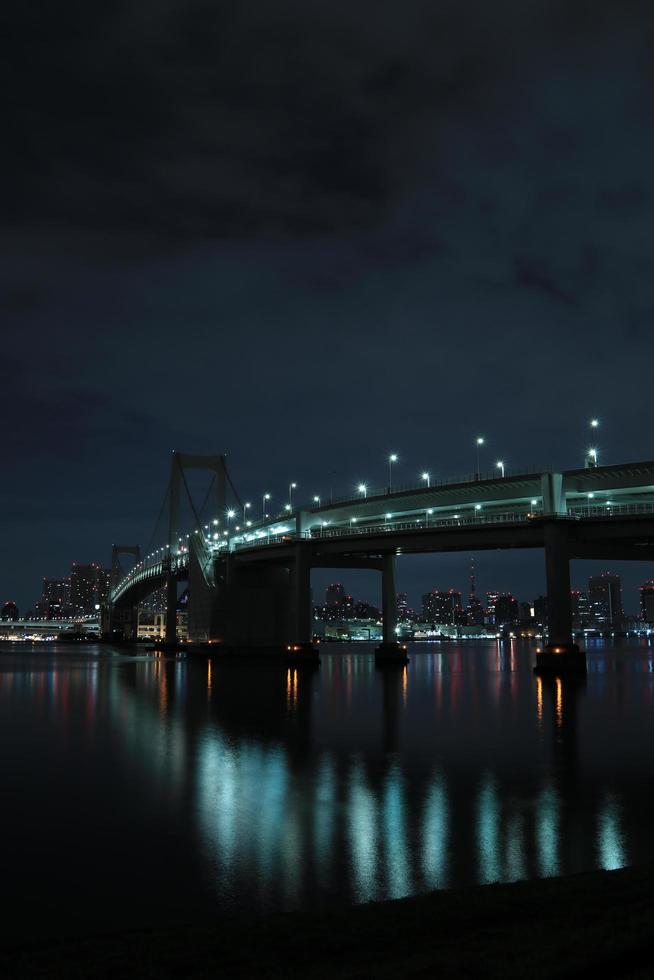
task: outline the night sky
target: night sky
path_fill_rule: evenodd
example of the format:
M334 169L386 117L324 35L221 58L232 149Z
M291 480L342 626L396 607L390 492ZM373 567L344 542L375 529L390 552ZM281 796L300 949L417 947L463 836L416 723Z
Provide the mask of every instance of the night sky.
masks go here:
M23 611L38 599L41 577L66 574L72 560L109 563L112 541L148 543L168 478L171 449L227 455L240 497L257 501L265 490L281 503L290 479L298 482L298 499L346 491L361 481L384 486L388 452L398 452L397 482L413 482L425 468L437 478L474 470L476 435L486 436L482 465L581 466L586 448L596 440L602 462L654 458L650 417L654 296L654 18L650 0L560 0L385 2L135 0L109 3L15 4L1 14L3 115L1 263L3 524L0 599L15 598ZM542 555L480 557L479 589L510 589L523 598L543 590ZM468 555L402 560L398 580L414 602L427 587L465 586ZM636 609L635 585L654 572L642 565L625 573L626 607ZM580 562L572 571L578 585L596 564ZM587 423L596 414L602 425L594 441ZM377 587L366 579L360 590L378 600Z

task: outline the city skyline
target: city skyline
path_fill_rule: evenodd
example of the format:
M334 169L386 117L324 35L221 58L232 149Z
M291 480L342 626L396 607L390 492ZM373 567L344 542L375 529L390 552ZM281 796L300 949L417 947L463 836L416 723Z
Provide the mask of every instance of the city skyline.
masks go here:
M58 568L71 557L105 562L113 540L147 542L172 448L227 454L242 495L270 493L281 502L293 481L308 498L338 488L386 484L388 453L398 453L394 479L472 472L479 436L482 467L576 466L597 446L601 463L652 456L646 420L652 343L654 199L649 190L654 154L654 131L641 121L650 84L645 5L594 4L595 17L583 17L569 5L511 5L504 14L487 5L433 7L412 0L404 6L399 37L390 5L360 3L349 12L325 6L317 23L298 2L250 9L251 22L209 23L208 37L228 37L238 77L201 49L192 59L198 73L221 76L199 104L193 71L171 81L170 60L189 65L185 39L197 30L191 9L161 15L157 45L146 60L136 57L143 25L88 9L83 48L70 9L47 18L38 42L42 75L17 41L8 47L8 69L22 95L8 105L8 145L27 152L6 154L7 227L0 285L5 373L0 398L5 466L0 502L5 521L0 591L27 603L42 566ZM134 138L113 141L93 120L121 119ZM34 52L33 24L17 11L17 33ZM251 47L252 32L267 39L261 62ZM44 171L39 146L52 147L56 163ZM120 58L128 59L133 92L127 93ZM66 73L51 64L56 52L65 52ZM271 30L276 16L289 30Z

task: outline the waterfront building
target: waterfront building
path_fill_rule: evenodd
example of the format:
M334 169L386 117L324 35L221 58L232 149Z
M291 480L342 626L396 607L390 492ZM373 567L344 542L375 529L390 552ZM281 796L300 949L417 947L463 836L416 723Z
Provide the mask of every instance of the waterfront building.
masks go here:
M581 591L571 590L571 607L573 628L578 629L585 629L591 626L593 617L588 595Z
M461 593L451 587L448 591L434 590L422 596L423 620L428 623L449 624L461 624L467 618L462 608L461 601Z
M48 619L65 618L70 615L71 605L70 578L61 579L49 578L44 578L41 597L36 605L36 615L40 618Z
M518 622L519 618L519 604L517 599L510 593L502 593L497 596L494 606L494 621L495 625L509 626Z
M484 615L485 622L491 625L495 624L495 606L500 593L492 591L490 592L486 592L486 604L485 617Z
M644 623L654 624L654 579L644 583L640 588L641 619Z
M0 612L0 619L3 621L17 621L19 618L19 610L16 603L12 600L9 600L4 603Z
M590 576L588 582L588 600L593 625L600 629L604 627L621 627L623 620L622 593L620 576L609 572L605 572L600 575Z
M545 626L548 621L548 611L547 596L539 596L533 600L533 618L536 623L541 626Z
M109 583L109 573L96 563L84 564L73 562L70 579L70 603L73 615L89 615L94 613L108 593Z
M345 591L343 585L340 583L332 583L326 587L325 602L325 606L330 607L339 606L345 598Z

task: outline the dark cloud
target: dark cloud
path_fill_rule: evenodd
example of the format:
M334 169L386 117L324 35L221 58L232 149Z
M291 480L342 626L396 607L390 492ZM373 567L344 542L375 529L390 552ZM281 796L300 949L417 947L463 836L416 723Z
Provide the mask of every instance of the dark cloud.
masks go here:
M531 4L413 0L345 5L324 0L275 2L142 1L130 4L37 3L15 7L4 14L3 86L8 108L3 121L5 213L17 221L36 220L88 229L119 230L168 238L237 237L266 234L307 235L369 226L380 221L414 183L445 177L447 125L454 117L468 125L514 105L534 63L548 60L556 72L562 36L584 62L597 37L635 35L648 5L560 0ZM513 153L512 143L491 127L482 155L495 162ZM561 124L548 132L550 154L574 147L576 129Z
M172 447L205 453L227 450L239 493L254 500L263 489L282 499L290 477L309 495L384 480L386 452L399 451L407 483L426 467L445 476L470 471L474 438L482 424L489 451L513 464L576 466L586 449L586 416L601 414L602 458L651 456L646 429L654 322L654 164L652 18L650 0L467 0L364 0L348 4L324 0L142 0L55 4L36 1L0 12L0 71L4 100L0 195L6 230L0 235L0 312L3 318L3 508L12 518L14 549L0 570L28 596L39 578L81 555L102 560L114 538L146 541L160 504Z

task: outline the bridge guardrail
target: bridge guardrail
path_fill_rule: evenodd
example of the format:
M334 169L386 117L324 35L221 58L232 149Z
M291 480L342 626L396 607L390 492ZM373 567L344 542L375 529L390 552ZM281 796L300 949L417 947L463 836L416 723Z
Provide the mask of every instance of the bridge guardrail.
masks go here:
M404 531L506 524L529 524L536 520L574 520L589 519L604 520L608 517L654 513L654 502L635 504L617 504L610 501L603 504L588 506L573 506L563 514L536 512L507 512L496 514L480 514L462 515L455 518L437 519L427 515L407 520L371 524L334 526L317 526L303 532L286 532L234 543L234 551L275 546L299 540L329 539ZM174 573L188 566L189 552L185 551L171 557L145 559L138 571L133 570L117 587L111 594L111 601L115 602L130 586L149 578L162 575L168 564ZM215 554L225 546L225 541L218 546L207 539L205 546L213 549Z

